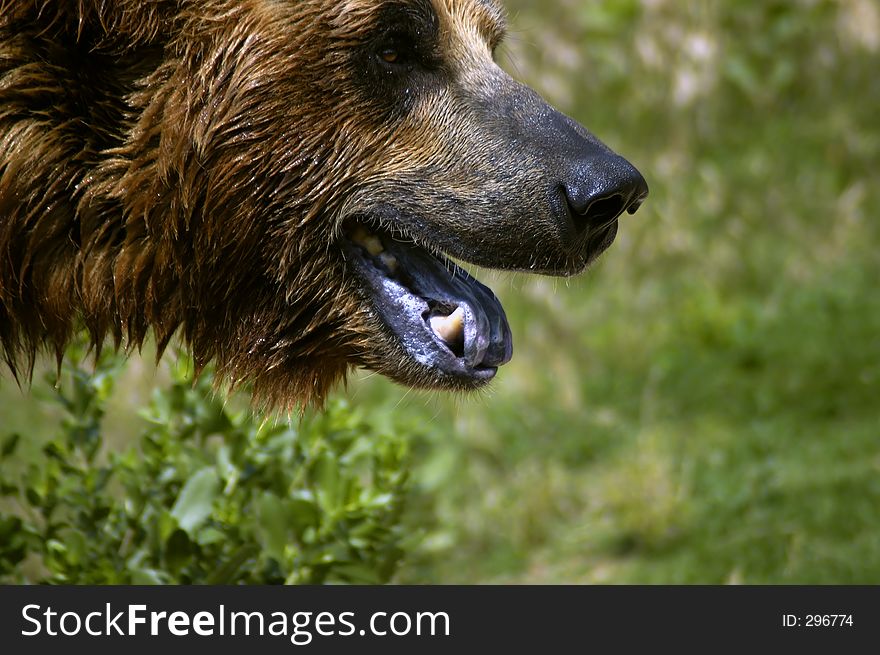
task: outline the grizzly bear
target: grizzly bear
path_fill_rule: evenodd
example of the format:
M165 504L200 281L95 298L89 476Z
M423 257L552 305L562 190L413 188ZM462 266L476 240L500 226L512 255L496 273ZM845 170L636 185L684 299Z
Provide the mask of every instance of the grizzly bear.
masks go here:
M0 344L12 373L31 372L36 353L47 348L60 358L73 333L84 325L97 349L109 335L117 348L138 348L151 330L161 352L176 333L190 349L198 369L213 360L224 380L252 384L257 397L274 404L318 402L352 365L369 368L408 386L463 390L480 388L512 357L511 333L496 295L452 262L452 257L485 267L567 276L580 272L614 240L620 214L635 211L647 194L647 184L635 168L574 121L549 106L536 92L510 78L493 60L506 31L504 13L492 0L0 0Z

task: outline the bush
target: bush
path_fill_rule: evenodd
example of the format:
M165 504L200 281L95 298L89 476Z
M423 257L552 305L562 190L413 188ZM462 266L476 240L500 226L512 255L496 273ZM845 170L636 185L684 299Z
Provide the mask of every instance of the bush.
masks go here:
M122 358L114 355L99 357L93 372L65 363L61 384L55 389L53 374L51 401L64 410L57 436L45 444L40 458L20 457L20 435L7 435L0 450L0 573L0 581L103 584L387 582L405 551L401 515L408 491L409 446L407 439L374 427L339 400L321 413L294 420L268 420L245 408L237 411L214 394L209 372L195 380L185 359L172 365L172 381L167 388L155 390L150 404L139 412L145 422L138 439L116 452L109 452L101 425Z

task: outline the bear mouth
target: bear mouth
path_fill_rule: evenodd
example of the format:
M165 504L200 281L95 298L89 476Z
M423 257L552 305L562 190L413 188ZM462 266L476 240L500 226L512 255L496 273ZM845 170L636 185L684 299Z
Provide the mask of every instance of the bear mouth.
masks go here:
M421 374L428 373L424 386L478 387L492 379L500 366L512 358L512 336L502 305L492 291L431 246L423 247L407 234L397 231L393 234L358 219L345 224L343 241L346 258L382 322ZM401 370L389 374L408 384L413 384L412 376Z

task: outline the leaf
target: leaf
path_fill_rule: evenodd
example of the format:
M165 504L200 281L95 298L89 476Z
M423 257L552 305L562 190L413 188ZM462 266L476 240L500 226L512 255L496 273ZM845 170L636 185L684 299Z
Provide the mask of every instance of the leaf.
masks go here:
M19 517L7 515L0 515L0 542L10 542L13 536L21 531L22 531L23 523Z
M147 528L151 535L158 537L159 542L164 542L168 540L173 532L179 528L179 522L169 511L162 509L154 519L146 521Z
M357 584L370 584L375 585L383 582L380 577L380 573L373 568L359 563L339 563L332 566L331 573L332 578L341 580Z
M172 573L177 574L186 564L193 554L193 546L191 541L186 532L179 528L173 532L165 545L165 554L164 558L166 566Z
M25 491L25 496L29 504L36 506L42 506L42 498L38 491L34 487L28 486Z
M245 544L238 549L233 555L210 575L205 582L210 585L229 584L234 581L235 575L248 559L257 555L259 551L257 547L253 544Z
M73 565L80 564L87 560L90 550L86 540L86 536L75 529L71 529L64 532L64 539L67 549L67 559Z
M314 462L312 474L317 487L317 495L325 511L335 511L343 501L340 481L339 462L328 453L324 453Z
M317 527L320 522L320 511L313 500L302 498L294 498L288 502L288 507L291 522L298 536L300 536L307 527Z
M131 583L135 585L160 585L167 584L168 580L162 572L151 568L145 568L141 569L136 569L131 571Z
M193 474L181 490L171 511L171 515L176 519L180 528L192 536L194 530L202 524L211 514L213 502L219 492L220 482L216 472L213 468L206 467Z
M218 544L225 541L227 537L225 533L221 530L211 526L207 526L199 531L196 541L200 546L206 546L214 544Z
M20 435L17 433L13 433L4 439L0 448L0 458L4 458L13 454L17 447L20 440Z
M259 524L263 545L269 555L279 561L283 561L284 550L289 540L288 521L288 512L282 500L270 492L264 492L260 498L257 507Z

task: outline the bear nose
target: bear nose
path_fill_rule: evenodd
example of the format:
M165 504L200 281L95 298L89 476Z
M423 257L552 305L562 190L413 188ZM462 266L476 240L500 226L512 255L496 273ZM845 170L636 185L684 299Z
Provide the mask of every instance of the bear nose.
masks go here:
M610 224L625 211L634 214L648 194L648 187L646 181L636 168L625 159L613 153L603 153L580 161L572 166L566 178L561 184L569 210L569 214L576 237L589 230L598 230Z

